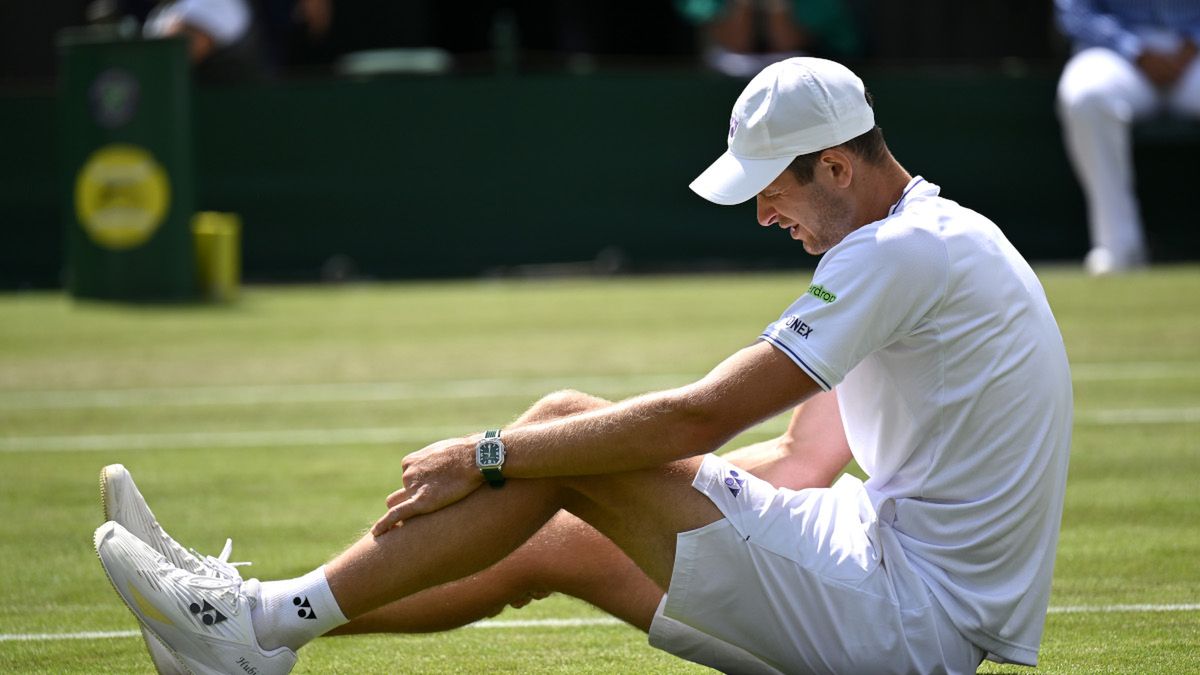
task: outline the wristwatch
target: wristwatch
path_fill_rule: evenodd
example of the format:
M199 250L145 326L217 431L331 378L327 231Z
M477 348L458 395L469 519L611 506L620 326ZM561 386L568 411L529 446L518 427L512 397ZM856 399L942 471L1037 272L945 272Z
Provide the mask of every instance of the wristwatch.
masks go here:
M476 446L476 463L484 478L492 488L499 488L504 485L505 479L502 473L502 469L505 459L505 445L500 439L501 430L488 430Z

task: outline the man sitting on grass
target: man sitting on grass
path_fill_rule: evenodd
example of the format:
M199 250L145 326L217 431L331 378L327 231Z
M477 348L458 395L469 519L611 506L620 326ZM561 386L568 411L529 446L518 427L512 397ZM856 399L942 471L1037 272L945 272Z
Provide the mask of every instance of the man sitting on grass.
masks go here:
M287 673L304 643L330 632L434 630L453 627L525 598L561 589L649 630L651 645L729 672L972 673L983 658L1035 665L1046 612L1065 487L1072 413L1071 384L1062 339L1035 274L993 223L939 195L939 188L907 173L888 151L860 78L834 62L798 57L772 65L751 81L734 106L727 151L691 185L698 194L721 205L757 198L759 224L783 228L811 254L823 255L810 286L759 337L693 384L612 403L574 392L552 394L507 428L436 443L403 458L403 486L387 498L388 511L362 539L332 561L295 580L245 582L219 559L195 560L159 530L127 475L115 470L105 489L112 520L96 532L96 549L115 588L150 634L154 658L199 672ZM710 453L745 429L788 409L796 411L783 438L721 458ZM865 484L848 474L829 484L853 458L869 477Z

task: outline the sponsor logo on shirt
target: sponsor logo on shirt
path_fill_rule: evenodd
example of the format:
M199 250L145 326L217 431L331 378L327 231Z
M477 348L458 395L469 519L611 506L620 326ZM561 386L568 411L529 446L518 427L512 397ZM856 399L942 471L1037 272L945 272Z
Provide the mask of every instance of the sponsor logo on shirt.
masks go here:
M808 324L797 316L787 316L784 321L787 328L806 340L813 331L812 326Z
M819 299L828 304L834 302L838 296L825 289L823 286L814 284L807 289L806 293L811 295Z
M741 478L739 472L731 469L728 476L724 480L723 482L734 498L737 498L740 493L744 488L745 479Z

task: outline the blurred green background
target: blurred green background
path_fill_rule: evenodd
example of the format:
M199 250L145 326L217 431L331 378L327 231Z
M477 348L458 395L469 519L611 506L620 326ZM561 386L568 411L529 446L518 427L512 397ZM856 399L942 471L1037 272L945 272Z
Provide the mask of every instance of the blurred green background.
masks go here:
M193 82L182 112L164 117L153 104L163 84L148 78L133 98L134 126L158 125L171 144L165 160L186 209L240 214L245 278L259 282L663 271L806 268L815 261L756 234L751 205L717 209L689 192L686 185L724 149L730 106L748 78L716 73L709 59L715 38L703 16L719 19L722 2L644 2L479 0L450 4L421 0L393 3L347 0L229 0L252 9L254 46L240 70L199 61L177 78ZM944 188L943 194L991 217L1030 260L1079 260L1088 248L1082 196L1067 164L1054 107L1054 84L1071 48L1055 27L1050 0L909 1L845 0L796 4L798 20L809 21L807 53L841 59L860 73L877 101L877 118L902 165ZM60 3L13 3L0 18L0 289L62 287L68 232L75 233L71 195L92 116L69 96L90 83L63 81L66 52L55 46L59 30L91 21L86 33L128 43L156 0L64 0ZM1200 258L1200 235L1187 218L1200 128L1184 121L1156 122L1138 130L1135 148L1139 190L1154 261ZM114 141L130 136L120 125L103 131ZM815 5L830 9L824 18L813 15ZM325 23L310 8L327 7Z

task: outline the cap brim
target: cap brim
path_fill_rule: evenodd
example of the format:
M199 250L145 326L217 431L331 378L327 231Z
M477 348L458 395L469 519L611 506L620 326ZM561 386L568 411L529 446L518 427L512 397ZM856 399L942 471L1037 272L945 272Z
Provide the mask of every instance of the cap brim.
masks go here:
M739 204L753 198L779 176L795 157L785 157L765 159L752 159L738 158L728 150L690 184L690 188L697 194L707 200L720 205L730 205Z

